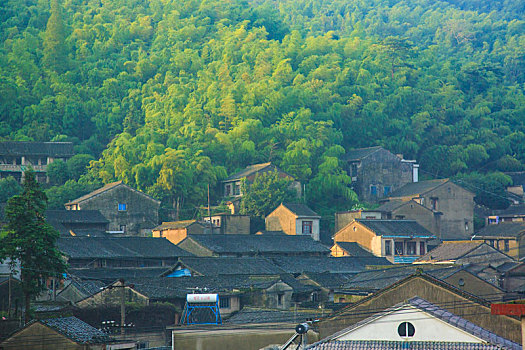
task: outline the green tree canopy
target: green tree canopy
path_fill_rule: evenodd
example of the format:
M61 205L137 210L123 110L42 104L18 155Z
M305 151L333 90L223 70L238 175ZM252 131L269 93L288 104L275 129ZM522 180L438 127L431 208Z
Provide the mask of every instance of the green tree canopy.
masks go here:
M31 170L27 170L25 176L22 193L14 196L9 200L5 210L5 217L6 223L0 235L0 261L9 257L13 270L19 262L22 287L25 300L25 323L30 320L30 303L32 298L45 289L45 280L51 277L57 277L66 270L66 265L56 245L59 234L53 227L46 222L45 215L47 204L47 197L36 182L35 173Z

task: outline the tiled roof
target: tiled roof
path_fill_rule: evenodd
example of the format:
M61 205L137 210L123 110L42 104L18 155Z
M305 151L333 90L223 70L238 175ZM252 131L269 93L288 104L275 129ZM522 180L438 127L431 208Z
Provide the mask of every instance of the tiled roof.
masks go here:
M389 212L390 212L406 204L407 202L400 199L392 199L382 204L382 205L375 209L369 210L370 211Z
M525 204L519 204L517 205L511 205L507 208L502 210L495 210L494 213L495 215L504 216L518 216L525 215Z
M198 222L195 220L182 220L184 221L164 222L160 225L154 228L153 230L157 231L169 229L178 229L185 228L191 225L192 224Z
M263 277L260 276L254 277L243 275L229 275L227 276L219 275L217 276L177 277L155 278L130 278L125 282L134 285L133 289L146 296L152 299L159 300L164 300L178 298L183 298L187 295L197 290L204 293L237 294L243 290L254 289L267 289L281 279L277 276Z
M339 273L356 273L365 270L367 266L374 265L392 265L386 258L376 257L309 257L287 256L275 257L268 258L273 262L288 273L293 273L316 272L320 273L324 272Z
M469 241L448 241L443 243L420 258L418 261L441 261L456 260L464 256L470 252L484 244L483 242Z
M434 237L434 235L414 220L389 220L367 219L356 219L356 221L373 231L376 235L383 236L392 236L399 237L397 236L410 237Z
M354 257L375 257L372 253L368 251L361 247L358 243L354 242L336 242L337 245L351 256Z
M435 180L430 180L417 182L413 183L409 183L391 193L390 198L411 196L423 194L441 185L450 179L437 179Z
M70 317L52 318L38 321L62 334L68 338L78 343L85 344L98 344L110 342L109 336L105 333L95 328L75 317L71 316Z
M258 172L259 172L272 165L271 162L267 162L269 163L265 163L250 165L248 166L244 169L227 177L224 181L230 181L242 179L247 177Z
M523 185L525 185L525 172L505 172L505 175L507 175L511 177L514 186Z
M329 273L325 272L321 273L308 272L304 274L307 277L321 286L321 287L329 289L336 289L340 288L346 284L355 274L343 273Z
M306 348L309 350L404 350L408 349L415 350L502 350L498 346L480 343L444 342L435 342L413 341L408 342L400 341L371 341L364 340L360 341L333 341L316 345L312 345Z
M47 221L52 222L68 223L99 224L105 224L110 222L97 210L47 210L45 214Z
M35 155L57 157L70 157L74 155L73 144L70 142L37 142L15 141L7 141L3 142L0 142L0 155L16 156Z
M475 324L433 304L421 298L416 296L405 302L400 303L356 323L314 344L306 349L324 349L326 348L316 346L324 344L337 343L345 343L350 346L348 349L353 349L352 345L361 341L335 341L340 337L363 325L376 321L386 314L397 311L401 311L405 307L409 305L429 314L463 331L487 342L489 344L471 343L464 343L462 344L477 345L488 345L495 346L495 349L520 350L522 346L482 328ZM459 349L471 349L471 347L457 347L458 343L445 341L441 342L428 341L422 342L412 342L378 341L379 345L378 349ZM397 347L396 343L404 344L404 347ZM423 345L416 343L425 343L426 347L419 347ZM449 347L448 344L454 344L455 347ZM373 346L366 349L375 349ZM341 349L347 349L346 346ZM374 346L372 343L368 345ZM325 349L331 349L330 347Z
M244 308L229 318L223 323L228 324L248 324L271 323L301 323L312 319L316 319L322 316L321 310L301 310L293 311L285 310L265 309L244 307Z
M329 253L330 251L327 247L308 236L298 235L250 235L238 234L234 235L218 234L202 234L200 235L189 235L185 240L190 239L196 242L200 245L216 253L243 253L247 254L268 253Z
M320 216L315 212L314 211L304 204L298 203L283 203L283 207L284 206L297 216L302 217L316 217L320 218Z
M87 280L75 279L71 281L72 285L74 286L82 293L86 296L89 296L94 294L98 292L104 287L108 284L104 282L99 280Z
M373 146L375 147L361 148L347 151L344 157L342 158L347 161L354 161L362 159L375 152L381 149L383 147L379 146Z
M277 275L285 272L267 259L256 257L184 257L179 259L179 261L183 266L204 276L219 275Z
M169 270L169 267L132 267L128 268L72 268L68 269L68 274L84 281L88 281L90 280L112 282L119 279L139 278L146 277L159 277Z
M484 227L474 234L477 236L484 237L488 236L491 237L517 237L525 233L525 222L503 222L498 224L491 224Z
M135 191L156 202L160 202L142 192L136 190L128 186L121 181L115 181L117 182L109 183L102 187L87 194L69 202L70 203L66 203L66 205L77 204L91 198L96 196L104 192L108 191L121 185L128 187L130 190Z
M172 258L186 256L192 256L192 254L184 250L173 244L164 238L138 237L61 237L58 241L58 247L65 255L71 258Z
M349 279L349 281L344 284L342 289L351 290L358 290L373 291L385 288L392 284L410 276L416 274L420 271L434 277L439 279L445 275L457 271L458 267L446 267L431 265L419 265L417 266L397 266L390 268L376 269L363 271L356 274Z

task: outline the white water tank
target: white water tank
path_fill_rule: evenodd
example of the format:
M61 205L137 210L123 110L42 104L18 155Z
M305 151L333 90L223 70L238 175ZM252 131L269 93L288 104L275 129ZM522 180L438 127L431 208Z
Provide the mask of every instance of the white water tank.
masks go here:
M218 299L218 294L187 294L187 302L190 303L216 303Z

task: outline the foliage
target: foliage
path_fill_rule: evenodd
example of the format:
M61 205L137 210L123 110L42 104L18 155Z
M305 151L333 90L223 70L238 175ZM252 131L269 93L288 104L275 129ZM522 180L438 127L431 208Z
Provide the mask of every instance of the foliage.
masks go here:
M39 187L32 170L27 170L25 176L22 194L13 196L9 201L5 209L5 218L7 223L3 229L0 239L0 259L9 258L12 263L12 269L19 261L22 287L25 299L25 308L26 312L25 321L29 322L30 300L45 288L45 280L50 277L57 277L67 268L56 245L59 234L53 227L46 222L45 217L47 198L45 194Z
M255 217L263 218L283 202L288 202L296 200L297 193L295 189L291 188L292 182L291 178L280 177L279 173L277 170L256 175L252 184L248 184L244 180L241 186L241 190L243 194L240 205L240 214L249 215Z
M458 175L455 179L458 183L476 194L474 199L477 204L483 205L492 209L506 209L510 204L510 203L506 196L506 187L512 185L512 179L508 176L499 172L492 172L494 173L482 174L478 173L462 174Z
M22 188L17 180L11 176L9 176L9 177L1 179L0 180L0 203L5 203L9 200L8 199L15 195L18 195L22 190Z

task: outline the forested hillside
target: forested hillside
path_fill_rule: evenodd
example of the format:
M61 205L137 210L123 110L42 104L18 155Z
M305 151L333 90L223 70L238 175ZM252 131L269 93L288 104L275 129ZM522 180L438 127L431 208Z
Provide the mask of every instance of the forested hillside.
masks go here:
M356 198L348 189L349 180L339 159L346 149L378 145L420 162L422 173L429 177L459 176L464 182L498 191L511 179L494 172L522 170L525 164L525 6L522 0L487 1L469 0L432 1L428 0L258 0L246 1L210 0L1 0L0 13L0 138L37 141L70 140L76 144L76 151L100 159L92 163L88 174L47 191L57 204L102 183L121 180L173 205L175 201L190 210L205 202L207 183L213 185L230 173L249 164L271 161L306 184L307 201L316 209L345 209Z

